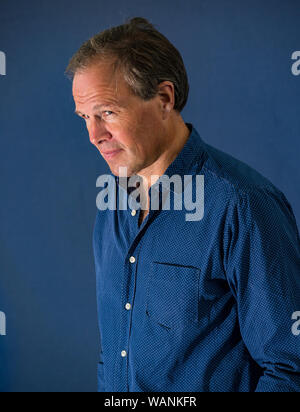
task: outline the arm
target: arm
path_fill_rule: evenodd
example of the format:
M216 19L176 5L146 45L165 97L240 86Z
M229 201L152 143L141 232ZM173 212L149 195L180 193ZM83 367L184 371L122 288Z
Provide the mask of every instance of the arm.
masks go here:
M233 201L225 238L228 239L225 249L225 264L228 281L238 304L238 312L241 334L245 344L254 360L263 368L264 372L258 383L256 392L300 392L300 337L292 333L292 314L300 310L300 255L299 236L295 219L291 207L282 193L278 191L268 192L262 189L255 190L250 193L236 195Z

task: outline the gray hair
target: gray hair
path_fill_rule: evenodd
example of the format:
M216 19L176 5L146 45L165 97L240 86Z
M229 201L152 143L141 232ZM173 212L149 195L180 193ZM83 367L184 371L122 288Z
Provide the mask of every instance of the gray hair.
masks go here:
M96 61L112 59L113 63L113 70L120 70L133 93L144 100L149 100L156 96L158 85L164 81L169 81L173 83L175 92L175 101L174 110L181 112L185 106L189 95L189 86L187 74L182 57L179 52L169 40L162 34L146 19L139 17L131 18L126 24L110 28L96 35L84 43L74 55L71 59L66 70L66 75L72 80L77 72L82 71Z

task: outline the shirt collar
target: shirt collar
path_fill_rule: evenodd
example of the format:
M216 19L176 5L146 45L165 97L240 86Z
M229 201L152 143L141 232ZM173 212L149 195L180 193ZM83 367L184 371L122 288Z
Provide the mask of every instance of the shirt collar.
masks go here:
M194 126L190 123L186 123L186 125L189 129L190 133L189 137L181 151L167 169L164 174L170 177L176 174L181 176L188 175L191 171L197 159L201 158L204 152L203 147L203 141Z

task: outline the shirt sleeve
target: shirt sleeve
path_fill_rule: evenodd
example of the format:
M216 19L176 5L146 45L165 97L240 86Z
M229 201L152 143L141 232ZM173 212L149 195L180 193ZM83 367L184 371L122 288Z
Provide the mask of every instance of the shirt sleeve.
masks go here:
M97 391L100 392L105 392L105 379L104 366L103 355L102 340L100 328L99 329L99 340L100 338L99 347L99 361L97 365ZM99 223L100 215L100 211L98 211L96 217L94 226L93 239L93 243L94 259L96 275L99 270L98 265L98 261L97 246L96 248L97 242L97 228ZM97 292L97 301L98 299L98 290ZM98 314L98 319L99 317L99 312Z
M300 248L299 235L295 218L291 207L283 194L279 191L270 192L263 189L253 189L250 193L234 194L232 201L231 213L228 221L227 242L225 250L225 266L228 282L237 301L238 316L242 338L251 356L262 367L263 373L256 388L256 392L300 392L300 335L293 333L295 321L295 313L300 310Z
M98 392L105 392L105 388L104 371L104 364L102 360L102 356L100 356L100 360L98 364L97 374Z

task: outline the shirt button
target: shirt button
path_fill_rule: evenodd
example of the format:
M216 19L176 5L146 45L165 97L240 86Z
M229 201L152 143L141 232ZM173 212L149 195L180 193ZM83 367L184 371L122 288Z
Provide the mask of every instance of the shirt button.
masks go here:
M127 355L127 353L124 349L121 353L121 355L124 359Z
M131 305L132 304L128 303L125 305L125 309L129 311L130 309L131 311Z
M135 217L137 213L137 211L136 210L132 210L131 214L133 218L134 217Z
M131 264L132 263L135 263L136 261L135 257L133 256L131 256L129 260Z

